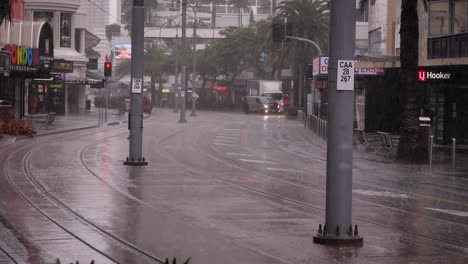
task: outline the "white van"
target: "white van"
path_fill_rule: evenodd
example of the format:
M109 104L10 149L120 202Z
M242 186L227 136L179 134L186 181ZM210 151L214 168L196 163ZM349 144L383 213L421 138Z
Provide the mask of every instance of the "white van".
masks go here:
M245 100L246 100L246 105L244 105L244 111L247 113L261 113L265 114L274 113L280 112L280 107L278 103L274 100L268 97L258 96L247 96Z

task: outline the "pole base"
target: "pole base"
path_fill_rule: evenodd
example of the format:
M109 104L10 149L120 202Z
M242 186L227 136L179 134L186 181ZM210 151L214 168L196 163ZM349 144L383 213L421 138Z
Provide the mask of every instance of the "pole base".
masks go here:
M189 115L192 116L196 116L198 115L194 112L193 112Z
M331 245L346 245L363 247L363 238L358 235L359 234L358 230L358 226L355 225L354 233L351 225L346 233L340 233L339 227L336 228L336 232L334 233L327 232L327 226L324 227L322 231L322 225L319 225L318 233L313 237L313 242L318 244Z
M320 235L318 234L313 237L313 242L318 244L331 245L350 245L362 247L363 245L363 238L359 236L346 236L326 235Z
M139 158L136 160L132 158L133 159L129 159L127 156L126 162L125 160L123 164L129 166L144 166L148 165L148 162L146 162L145 158Z
M179 123L187 123L187 120L183 119L182 119L177 122Z

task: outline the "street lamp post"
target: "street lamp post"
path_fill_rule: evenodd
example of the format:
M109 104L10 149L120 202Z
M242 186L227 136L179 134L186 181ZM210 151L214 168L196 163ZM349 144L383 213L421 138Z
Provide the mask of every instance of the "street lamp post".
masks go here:
M130 130L129 141L129 155L124 163L126 165L146 165L148 164L142 154L142 143L143 121L143 98L142 94L143 90L143 84L144 66L143 62L144 58L144 0L133 0L132 19L132 55L131 62L132 66L131 71L131 107L129 115L129 126Z
M196 95L195 90L197 85L196 68L196 30L197 26L196 13L194 9L194 14L193 33L193 50L192 52L193 60L192 89L192 111L190 116L197 116L196 111Z
M180 58L181 68L181 82L181 86L182 90L180 98L181 100L181 105L180 118L178 122L179 123L187 123L187 121L185 117L186 103L187 89L187 76L185 60L186 28L186 18L187 0L182 0L182 33L181 54Z

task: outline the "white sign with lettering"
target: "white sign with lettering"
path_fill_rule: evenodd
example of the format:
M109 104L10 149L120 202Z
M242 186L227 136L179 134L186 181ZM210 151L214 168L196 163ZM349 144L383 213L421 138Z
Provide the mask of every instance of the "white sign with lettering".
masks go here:
M338 60L337 79L337 90L341 90L352 91L354 90L354 80L355 72L354 67L355 69L355 64L354 60Z
M133 78L132 81L132 93L142 93L142 78Z

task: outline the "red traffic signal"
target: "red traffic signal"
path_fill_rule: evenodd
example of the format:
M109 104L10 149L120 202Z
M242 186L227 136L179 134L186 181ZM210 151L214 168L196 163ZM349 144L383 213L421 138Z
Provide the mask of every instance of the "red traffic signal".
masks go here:
M107 77L111 77L112 75L112 63L110 62L105 62L104 65L104 76Z

